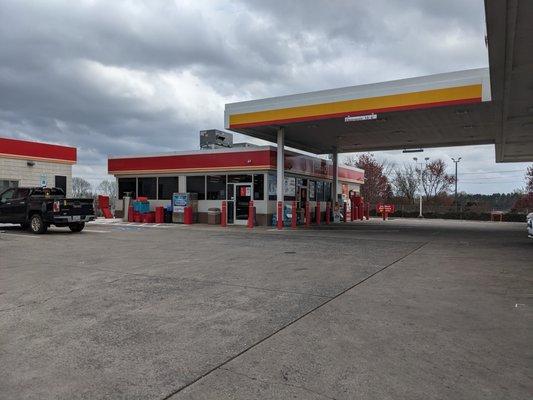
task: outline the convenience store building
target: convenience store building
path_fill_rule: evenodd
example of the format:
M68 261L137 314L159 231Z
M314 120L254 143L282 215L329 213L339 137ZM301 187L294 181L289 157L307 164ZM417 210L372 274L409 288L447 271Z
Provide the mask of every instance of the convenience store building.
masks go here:
M0 137L0 192L7 188L12 187L34 186L39 187L57 187L63 189L68 196L72 194L72 166L77 162L77 149L73 147L39 142Z
M256 147L203 150L156 155L112 157L108 158L108 172L116 177L118 185L119 199L127 192L132 192L134 198L142 196L149 198L151 208L169 205L174 192L183 192L196 193L198 197L198 222L206 223L209 208L221 208L223 200L227 200L228 224L247 224L249 200L253 200L256 211L256 218L258 225L271 225L272 215L276 213L277 185L277 152L275 147L267 146ZM298 210L303 210L307 201L313 213L318 201L323 214L326 209L326 203L333 200L333 161L285 150L283 188L285 202L296 201ZM359 193L364 180L364 170L347 166L338 166L337 193L346 199L350 191ZM122 215L122 202L118 201L116 215Z

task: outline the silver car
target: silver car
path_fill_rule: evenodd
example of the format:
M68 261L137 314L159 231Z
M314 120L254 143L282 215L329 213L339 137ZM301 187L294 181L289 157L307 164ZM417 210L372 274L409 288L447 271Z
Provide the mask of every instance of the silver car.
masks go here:
M527 223L528 237L533 239L533 213L529 213L527 216Z

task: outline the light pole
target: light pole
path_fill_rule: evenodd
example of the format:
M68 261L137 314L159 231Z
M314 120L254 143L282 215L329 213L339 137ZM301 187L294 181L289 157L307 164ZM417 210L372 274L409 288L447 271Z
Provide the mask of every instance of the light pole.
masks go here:
M452 160L455 164L455 194L456 212L459 212L458 195L457 191L458 181L458 164L461 160L461 157L459 157L456 161L456 159L452 157Z
M427 168L427 163L429 159L429 157L425 157L424 159L425 163L423 162L418 163L418 159L417 157L413 157L413 161L414 160L416 164L420 166L419 179L419 218L424 218L422 208L422 191L423 193L422 186L423 188L422 181L422 173L423 171L422 169L425 165Z

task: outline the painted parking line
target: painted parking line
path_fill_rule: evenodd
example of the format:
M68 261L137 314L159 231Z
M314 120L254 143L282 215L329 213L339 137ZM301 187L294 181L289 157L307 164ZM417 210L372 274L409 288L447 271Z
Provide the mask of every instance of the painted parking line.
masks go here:
M171 225L155 223L156 224L134 223L125 223L127 222L121 223L109 223L93 222L89 225L93 226L97 226L97 225L109 227L125 227L146 228L162 228L166 229L174 227Z
M89 229L85 229L83 232L100 233L110 233L110 231L100 230Z
M14 236L28 238L34 238L39 239L43 237L41 236L40 236L32 234L25 234L13 233L4 231L0 231L0 234L3 234L7 236Z

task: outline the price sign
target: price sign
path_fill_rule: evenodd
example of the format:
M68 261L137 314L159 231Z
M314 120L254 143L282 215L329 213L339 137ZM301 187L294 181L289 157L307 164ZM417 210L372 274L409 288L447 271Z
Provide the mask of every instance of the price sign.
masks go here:
M389 213L394 213L395 209L394 205L390 204L383 204L379 203L378 205L377 203L376 209L379 213L383 213L385 212L391 214Z

